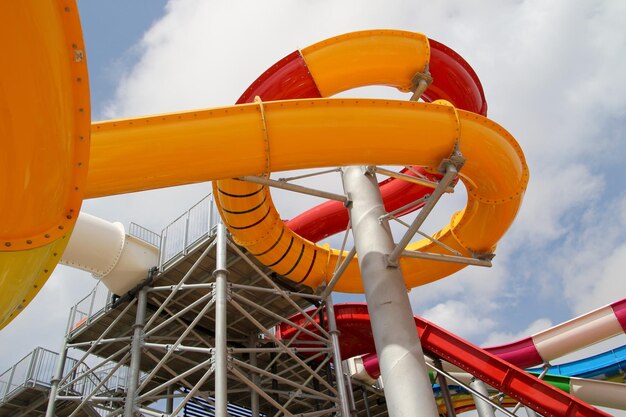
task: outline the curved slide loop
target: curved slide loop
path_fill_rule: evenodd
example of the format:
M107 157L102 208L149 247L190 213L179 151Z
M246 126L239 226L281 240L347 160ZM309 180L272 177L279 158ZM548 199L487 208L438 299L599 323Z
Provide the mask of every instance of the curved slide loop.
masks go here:
M440 120L429 117L427 131L434 130L432 135L415 134L413 140L420 143L408 152L421 153L431 162L422 165L429 172L436 172L440 162L454 153L459 128L463 133L460 151L469 160L461 176L468 189L468 203L464 211L454 216L449 226L435 235L437 239L466 256L492 251L497 241L511 224L519 207L528 179L528 171L519 146L504 129L483 117L458 110L452 106L431 105L385 101L389 105L420 108L430 114L445 112L446 116ZM218 208L233 238L266 265L285 277L312 287L329 280L339 255L338 251L316 245L293 232L282 222L266 187L236 180L215 181L214 192ZM388 85L404 90L410 88L412 76L426 67L430 53L429 42L423 35L397 31L367 31L353 33L329 39L302 50L301 54L320 94L325 96L365 85ZM401 259L407 289L448 276L463 266L416 259ZM403 149L396 139L393 149L374 151L375 144L355 140L353 148L342 147L339 165L367 163L355 156L360 153L378 159L378 164L392 164L385 154ZM355 259L336 286L338 292L363 292ZM427 239L410 245L407 249L443 254L443 249ZM354 119L351 123L363 136L372 123ZM378 102L374 100L339 100L342 105L346 103L365 107ZM327 151L327 158L320 162L327 166L332 163L331 149L320 146L316 149ZM268 116L268 135L272 144L275 130ZM315 145L296 143L293 149L302 151ZM309 101L311 106L324 107L325 102ZM349 138L336 135L337 140L347 144ZM387 137L395 137L386 132L373 140ZM315 135L311 140L322 143L321 137ZM241 98L249 99L250 89ZM272 171L279 170L273 163ZM303 168L293 163L292 168Z
M453 109L444 106L383 100L325 99L263 103L266 121L261 121L259 104L122 120L92 124L89 150L89 130L81 131L89 116L85 63L78 18L72 3L58 11L52 3L20 2L26 9L1 14L12 18L7 27L19 26L29 13L41 13L41 27L52 31L45 36L50 42L28 38L30 43L45 42L40 58L44 59L48 50L59 52L37 68L56 68L61 61L70 70L53 72L60 78L47 80L61 96L62 109L53 108L66 131L25 135L31 151L20 154L30 174L9 178L9 191L26 183L39 186L46 196L62 196L56 212L64 215L67 222L50 226L69 232L82 197L89 198L262 173L269 159L271 171L356 164L419 165L434 173L442 159L449 157L454 148L456 122ZM490 252L515 217L529 176L520 147L504 129L480 116L459 110L464 137L462 150L468 161L462 176L469 190L468 206L438 235L443 242L464 254ZM412 76L427 64L429 45L425 36L406 32L374 31L334 38L301 51L321 94L331 94L346 88L375 82L408 89ZM305 241L285 229L275 209L262 190L254 189L247 193L261 199L250 207L250 198L241 198L240 181L230 181L229 190L223 190L232 203L221 211L233 216L247 210L241 226L230 222L239 240L246 240L250 250L260 256L277 271L314 287L326 278L337 253ZM37 224L52 244L31 250L5 251L0 256L0 317L3 326L23 308L46 280L62 254L67 239L44 231L51 224L35 214L28 225ZM426 262L408 262L407 285L417 285L449 275L460 267ZM40 160L42 153L32 151L54 135L46 155L50 160L61 147L70 153L57 155L55 176L43 178L32 165ZM361 291L357 264L353 264L338 290ZM19 106L19 94L5 96L16 126L27 126L31 120L12 107ZM25 210L39 204L39 214L55 212L52 201L26 202ZM442 250L426 242L412 247L435 252ZM379 139L387 137L395 138L392 149ZM50 36L60 31L76 41L71 43L63 36ZM30 82L28 77L16 77L20 85ZM21 209L18 204L10 206L13 214ZM3 236L18 236L7 232L3 221ZM364 52L350 55L350 48Z
M486 116L487 106L481 83L471 66L458 54L450 48L432 39L428 39L430 47L430 58L429 71L434 78L429 88L421 96L427 102L444 99L452 103L459 108ZM300 51L295 51L277 62L255 80L239 99L236 104L252 102L257 96L266 101L302 98L320 98L320 93L308 69ZM345 230L348 224L348 211L341 202L330 200L304 212L286 222L288 228L304 238L313 242L317 242L329 236ZM380 190L387 212L392 212L420 199L432 192L432 188L393 178L388 178L379 183ZM401 170L402 174L414 177L422 176L436 183L442 175L426 173L420 166ZM401 216L423 207L424 203L420 203L396 214Z
M0 135L3 149L0 155L1 174L0 187L0 328L13 319L34 297L50 275L64 250L82 203L89 159L90 119L89 86L84 46L77 6L73 0L47 1L26 0L0 2L0 49L8 61L0 67Z

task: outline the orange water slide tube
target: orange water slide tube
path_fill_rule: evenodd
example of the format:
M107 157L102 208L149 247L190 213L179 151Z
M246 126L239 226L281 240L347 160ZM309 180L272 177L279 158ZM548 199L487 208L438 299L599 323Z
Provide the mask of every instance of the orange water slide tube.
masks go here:
M22 0L0 2L0 48L4 58L0 71L0 329L18 314L33 298L50 275L61 257L82 204L89 157L90 119L89 86L84 46L77 7L73 1L49 1Z
M434 173L443 159L449 157L458 143L468 163L461 176L470 194L466 210L454 216L449 226L435 235L440 241L467 256L490 252L511 223L519 206L528 178L528 172L519 146L505 130L486 118L452 108L414 106L410 103L386 102L384 112L402 112L401 108L421 108L433 115L410 140L404 135L408 132L395 130L399 125L389 126L396 121L373 119L355 119L350 122L356 129L341 136L334 133L333 138L347 146L336 150L322 145L321 131L310 135L293 137L291 151L294 155L303 152L312 152L325 166L333 158L340 158L336 165L372 163L389 164L388 153L403 152L410 156L434 158L423 167ZM380 30L355 32L325 40L302 50L301 54L321 95L326 97L349 89L370 85L384 85L407 91L415 87L416 75L425 71L429 62L430 51L428 39L422 34L401 31ZM272 201L268 187L230 179L213 182L214 194L221 214L233 238L266 265L290 279L314 287L330 279L339 255L338 251L311 242L299 236L283 223ZM403 258L401 264L408 289L452 274L463 267L458 264L446 264L434 261ZM345 292L363 292L356 258L354 259L335 288ZM410 245L407 249L440 254L446 250L427 239ZM265 146L272 152L274 127L268 117L264 126L268 137ZM271 164L274 158L268 158L264 167L255 174L264 175L276 170ZM375 104L370 100L353 100L350 104L364 109ZM487 183L496 179L504 189L487 191ZM448 114L443 120L433 116L440 111ZM371 155L368 163L356 155ZM327 104L310 100L319 109ZM471 179L482 169L481 179ZM348 101L344 99L339 106L344 107Z
M51 272L61 254L83 199L284 170L357 164L420 165L433 172L457 147L467 160L460 175L469 192L467 206L435 237L465 255L489 252L511 224L519 208L528 178L528 170L518 144L502 127L481 116L444 105L368 99L319 99L258 103L92 124L89 138L89 103L85 62L79 22L74 2L4 2L2 6L2 42L11 56L16 56L15 64L1 67L2 161L8 173L0 183L0 194L3 198L0 237L0 326L4 326L32 299ZM371 31L330 39L302 51L311 70L320 72L315 78L322 93L327 96L357 85L376 83L409 89L413 74L424 69L428 59L428 43L423 35L391 31ZM253 200L220 198L220 208L233 236L267 265L294 280L315 287L328 278L338 252L312 244L286 231L270 199L245 207ZM457 265L403 258L402 263L408 288L446 276L461 268ZM343 291L361 291L358 268L354 262L336 289ZM226 193L239 194L250 185L240 181L231 181ZM437 252L441 250L428 242L416 242L410 249ZM246 215L228 216L227 211L249 211ZM372 51L377 51L378 62L371 62Z

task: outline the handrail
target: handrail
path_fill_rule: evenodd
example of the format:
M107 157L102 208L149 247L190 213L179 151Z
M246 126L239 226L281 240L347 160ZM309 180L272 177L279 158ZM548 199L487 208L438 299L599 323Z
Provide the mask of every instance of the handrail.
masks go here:
M160 236L159 270L163 271L174 262L184 256L191 250L207 240L214 232L216 226L219 221L219 215L215 206L212 194L209 194L202 199L164 228Z

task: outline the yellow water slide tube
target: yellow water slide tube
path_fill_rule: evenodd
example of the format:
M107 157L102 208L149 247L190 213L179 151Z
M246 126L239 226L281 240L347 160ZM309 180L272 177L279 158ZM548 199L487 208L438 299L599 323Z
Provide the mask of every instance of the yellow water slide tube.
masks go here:
M467 162L460 176L468 190L469 198L465 210L455 215L449 226L433 236L442 243L457 250L464 256L473 256L491 251L512 222L519 207L528 179L528 171L518 144L502 127L481 116L449 107L388 101L356 100L325 101L321 100L277 105L283 107L309 107L312 114L328 113L340 118L340 122L328 121L328 126L337 127L331 132L325 132L303 119L307 132L295 132L289 143L289 169L320 165L393 164L400 162L395 157L404 154L407 164L422 165L434 173L444 158L449 158L457 145ZM349 89L370 85L386 85L404 91L412 89L416 74L424 72L429 62L429 42L425 35L401 31L381 30L351 33L326 40L304 49L301 53L321 95L327 97ZM266 265L288 278L315 287L330 279L340 252L302 239L284 225L271 199L268 187L230 179L213 182L213 188L218 208L233 238ZM407 288L412 288L447 276L461 269L463 265L411 258L402 258L401 263ZM255 174L264 175L280 169L273 151L284 152L274 136L283 129L267 115L264 127L266 131L265 145L268 152L265 168ZM363 292L356 258L334 289L346 292ZM446 254L445 248L425 239L407 246L408 250ZM422 113L420 120L409 121L415 111Z
M89 157L90 109L87 69L78 11L73 1L0 1L0 42L3 58L0 73L0 329L30 302L50 275L61 257L82 203Z
M5 2L1 7L2 41L8 56L15 57L15 65L2 66L0 100L2 119L2 166L7 168L0 184L0 194L3 198L0 237L0 327L4 326L29 302L49 275L61 254L83 199L293 169L353 165L420 165L433 171L458 148L466 160L460 176L468 191L468 205L435 237L465 255L490 252L517 214L528 179L528 170L518 144L502 127L484 117L445 105L370 99L316 99L258 103L92 124L90 144L87 77L78 18L74 3L33 1ZM270 199L258 196L268 192L241 181L220 181L219 207L234 238L268 266L294 280L314 287L329 278L338 252L309 242L286 230ZM350 35L318 44L302 51L311 70L320 72L315 78L324 96L355 86L375 83L410 89L412 75L423 70L428 60L428 45L425 36L403 32L377 31ZM446 276L460 269L459 265L404 258L401 262L408 288ZM362 291L358 269L355 262L335 289L343 291ZM440 247L419 241L409 249L441 253ZM231 195L254 194L260 203Z
M86 197L96 197L207 180L261 174L267 171L360 164L419 165L435 170L443 160L451 155L457 145L466 159L460 178L468 189L468 201L464 210L453 217L449 225L436 234L436 238L465 255L491 252L517 213L528 178L528 172L521 150L515 141L502 127L475 113L459 111L448 105L369 99L312 99L248 104L224 108L99 123L93 125L91 158ZM221 211L233 236L268 266L294 280L315 287L332 274L337 252L304 240L287 229L261 187L240 181L228 181L233 185L224 190L219 180ZM408 288L442 278L460 269L461 265L406 258L401 262ZM352 264L335 289L342 291L362 291L357 264ZM442 248L427 241L412 244L409 249L443 253ZM247 201L253 196L262 203L243 206L238 202Z

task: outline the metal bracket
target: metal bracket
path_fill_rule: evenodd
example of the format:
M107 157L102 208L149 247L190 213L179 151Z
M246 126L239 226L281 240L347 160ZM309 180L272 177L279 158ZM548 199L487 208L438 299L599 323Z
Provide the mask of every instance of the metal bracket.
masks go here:
M465 159L460 151L455 146L455 149L448 159L446 158L442 160L438 168L439 173L445 174L448 166L454 166L458 172L463 167L465 163Z
M423 72L419 72L414 75L411 81L411 91L413 91L413 94L409 101L418 101L421 96L433 82L433 78L429 71L429 65L427 64Z
M396 258L392 260L388 254L383 255L383 259L387 268L397 268L399 267L399 263L398 258Z
M346 198L343 204L346 209L350 209L352 207L353 201L350 193L346 193Z
M480 253L474 252L470 250L470 255L471 253L472 258L485 261L491 261L495 258L496 254L492 252Z

